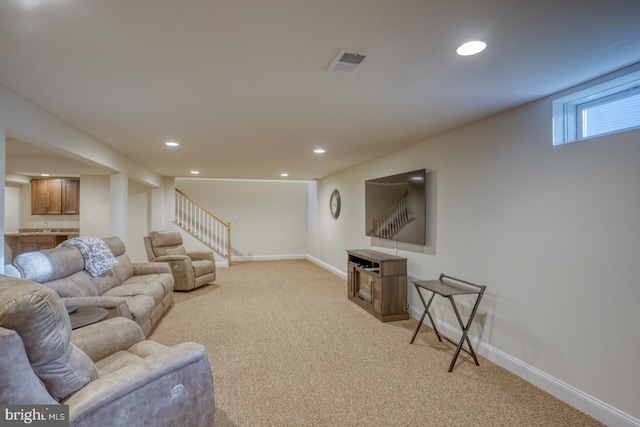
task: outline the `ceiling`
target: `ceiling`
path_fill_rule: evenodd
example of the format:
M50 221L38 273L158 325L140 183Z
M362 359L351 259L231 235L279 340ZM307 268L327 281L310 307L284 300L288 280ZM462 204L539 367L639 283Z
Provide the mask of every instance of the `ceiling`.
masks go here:
M42 149L43 148L12 138L7 138L6 143L6 151L7 157L6 164L8 173L22 175L26 177L38 176L43 173L46 173L53 177L78 177L82 175L108 175L114 172L99 165L89 163L80 159L74 158L64 154Z
M639 1L633 0L271 0L5 0L0 3L0 84L163 176L188 177L191 170L199 170L202 177L262 179L279 179L283 171L294 181L321 178L461 126L558 91L640 60ZM341 49L367 55L355 74L349 74L326 70ZM46 166L13 161L21 143L14 140L7 149L7 172L36 173ZM462 42L481 38L489 45L483 53L468 57L457 56L455 50ZM64 164L64 153L52 153L48 164ZM182 145L171 150L162 144L171 139ZM324 155L312 154L315 147L326 148Z

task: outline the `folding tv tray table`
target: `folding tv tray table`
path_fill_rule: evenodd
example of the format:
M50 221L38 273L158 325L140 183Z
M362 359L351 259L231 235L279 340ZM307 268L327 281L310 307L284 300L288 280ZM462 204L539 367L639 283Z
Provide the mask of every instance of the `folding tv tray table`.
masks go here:
M441 274L438 280L420 281L413 281L414 285L424 307L424 311L409 344L413 343L424 320L425 316L428 316L434 331L437 336L439 341L442 342L442 338L457 346L455 353L449 367L448 372L452 371L461 350L463 350L472 356L477 366L479 366L478 360L468 336L468 331L472 323L486 286L476 284ZM436 294L446 298L450 301L462 331L462 335L458 343L443 335L439 332L429 311L430 306ZM457 295L476 295L474 306L466 324L464 324L453 297ZM425 302L423 294L421 290L432 292L428 302ZM468 346L468 350L463 347L465 340Z

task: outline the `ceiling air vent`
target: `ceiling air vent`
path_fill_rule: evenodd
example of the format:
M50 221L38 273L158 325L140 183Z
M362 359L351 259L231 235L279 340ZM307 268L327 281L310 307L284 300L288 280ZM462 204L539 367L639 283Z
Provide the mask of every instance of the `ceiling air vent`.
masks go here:
M358 53L353 52L349 52L345 50L341 50L333 61L329 68L329 71L335 71L349 73L354 73L358 67L362 62L366 56Z

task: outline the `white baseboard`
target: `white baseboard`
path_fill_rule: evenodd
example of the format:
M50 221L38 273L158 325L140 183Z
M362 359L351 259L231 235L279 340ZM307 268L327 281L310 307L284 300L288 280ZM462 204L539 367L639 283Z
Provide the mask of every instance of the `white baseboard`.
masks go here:
M232 263L235 261L259 261L282 260L303 259L307 259L307 256L303 254L285 254L281 255L260 255L234 256L231 261Z
M297 259L305 259L318 265L336 275L346 280L346 275L345 273L314 257L302 254L285 254L283 255L263 255L255 256L251 255L245 256L236 256L232 257L231 262L254 261L290 260ZM217 260L216 262L216 266L221 268L230 266L228 262Z
M528 382L538 387L571 406L587 414L610 427L640 427L640 420L629 415L594 397L589 395L574 387L559 380L536 368L474 337L468 336L476 352L493 363L513 373ZM461 336L460 329L436 319L437 328L445 335L457 341ZM410 306L409 311L412 318L419 319L423 313L423 309ZM428 322L424 324L430 326Z
M323 268L340 277L346 281L347 277L346 273L314 257L307 255L306 254L306 259L318 265Z

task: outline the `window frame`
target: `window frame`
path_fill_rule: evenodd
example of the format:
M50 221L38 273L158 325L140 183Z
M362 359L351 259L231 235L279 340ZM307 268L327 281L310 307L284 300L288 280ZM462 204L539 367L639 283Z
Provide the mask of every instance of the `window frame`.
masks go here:
M553 115L553 146L586 140L616 133L631 131L640 127L629 127L591 136L583 136L581 112L587 107L608 103L633 95L640 90L640 70L619 77L615 77L601 83L593 83L587 88L575 91L552 101Z

